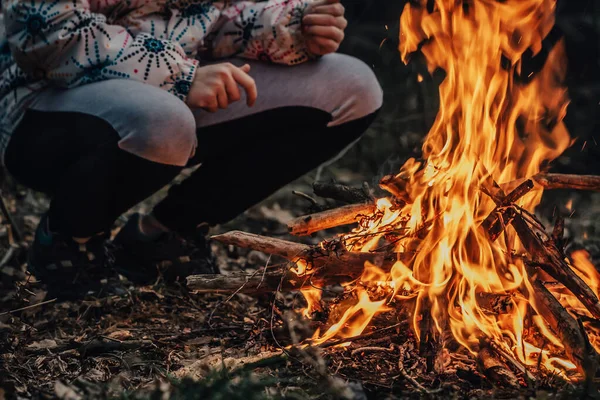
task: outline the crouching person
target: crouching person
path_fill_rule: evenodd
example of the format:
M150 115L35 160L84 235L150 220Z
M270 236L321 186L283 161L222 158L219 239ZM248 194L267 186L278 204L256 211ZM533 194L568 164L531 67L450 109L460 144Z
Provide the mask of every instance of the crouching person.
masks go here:
M323 163L359 138L371 123L382 103L382 91L370 68L353 57L334 54L344 36L344 9L338 0L201 1L37 0L8 0L3 2L5 33L10 51L1 53L1 147L4 165L22 184L50 195L52 204L38 226L29 259L29 270L58 296L77 296L99 287L99 281L115 270L137 283L151 283L159 273L171 281L193 274L216 272L205 237L208 227L230 220L286 184ZM167 185L186 167L201 164L184 182L171 187L166 197L147 215L134 214L110 243L108 234L116 218Z

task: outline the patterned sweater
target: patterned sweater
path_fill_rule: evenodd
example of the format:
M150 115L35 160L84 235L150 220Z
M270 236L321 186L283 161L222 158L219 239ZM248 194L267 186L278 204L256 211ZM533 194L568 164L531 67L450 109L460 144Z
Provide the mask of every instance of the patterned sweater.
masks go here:
M3 4L0 20L0 158L4 154L10 135L22 118L25 109L39 91L49 85L70 88L107 79L132 79L159 87L185 101L200 58L214 59L237 56L290 65L302 63L311 57L306 49L300 28L303 14L310 0L16 0L0 0Z

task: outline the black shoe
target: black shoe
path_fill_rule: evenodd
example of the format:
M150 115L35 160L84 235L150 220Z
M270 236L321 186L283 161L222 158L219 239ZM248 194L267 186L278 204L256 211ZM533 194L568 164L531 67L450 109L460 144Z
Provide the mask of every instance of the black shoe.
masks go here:
M107 256L105 243L108 238L108 233L92 237L85 244L81 244L62 234L50 231L48 217L44 214L36 230L34 241L29 251L28 258L28 271L46 286L48 291L48 297L56 297L62 299L72 299L79 298L91 292L99 292L103 287L103 282L111 274L106 262Z
M214 257L206 239L200 235L196 237L187 239L173 232L164 232L156 238L149 238L142 234L140 227L141 218L140 214L134 214L113 240L111 247L111 252L113 256L113 268L132 282L139 284L152 284L161 276L166 283L182 281L189 275L202 274L215 274L219 272L214 261Z

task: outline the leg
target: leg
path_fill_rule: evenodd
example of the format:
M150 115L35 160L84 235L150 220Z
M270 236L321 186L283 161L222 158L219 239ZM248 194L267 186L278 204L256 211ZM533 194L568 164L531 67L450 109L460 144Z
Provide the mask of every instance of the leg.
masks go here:
M134 205L151 195L167 184L177 175L192 153L196 143L195 124L191 112L181 101L159 89L133 81L116 80L96 83L69 90L47 90L31 107L22 123L13 135L7 151L7 167L19 180L35 189L52 194L50 213L52 228L64 234L79 237L88 237L109 228L117 217ZM139 96L140 100L136 102L132 95Z
M198 127L198 150L193 162L203 162L199 169L180 185L172 187L168 197L155 208L154 214L165 225L180 232L193 231L199 223L218 224L229 220L289 182L323 163L357 140L373 120L382 102L382 92L372 71L363 63L351 57L336 54L325 57L319 61L294 67L287 67L253 63L251 73L257 83L260 98L254 108L247 108L243 100L213 114L195 110Z
M105 235L95 235L108 230L116 218L131 207L169 183L181 170L183 166L170 164L185 164L195 145L195 122L187 106L177 99L159 89L139 83L124 81L109 81L70 90L48 90L30 108L9 142L5 159L7 168L18 180L34 189L46 192L52 197L50 209L38 227L29 260L29 267L36 277L46 282L50 290L60 297L78 296L90 289L98 289L98 282L110 272L103 267ZM127 101L127 94L134 92L142 97L141 105ZM151 159L162 155L166 158L162 164ZM76 241L74 237L91 239ZM140 155L149 155L148 160Z

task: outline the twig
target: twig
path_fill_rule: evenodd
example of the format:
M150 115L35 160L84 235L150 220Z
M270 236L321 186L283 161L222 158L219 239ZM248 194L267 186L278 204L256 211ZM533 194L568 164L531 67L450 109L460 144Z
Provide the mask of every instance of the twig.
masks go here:
M438 393L442 390L440 389L430 390L426 388L422 385L414 378L410 375L406 371L403 364L405 356L405 349L400 347L400 353L398 362L398 366L401 376L405 379L413 386L419 391L425 394L430 395Z
M527 369L525 365L524 365L508 352L504 350L501 346L492 341L488 341L487 345L502 357L504 360L508 362L519 371L525 375L529 381L534 382L536 381L536 377Z
M288 229L291 234L299 236L306 236L319 231L345 225L357 223L360 219L367 215L371 215L375 213L377 208L373 202L372 204L353 204L333 209L299 217L293 220L288 223Z
M392 349L384 347L368 346L366 347L361 347L356 349L351 352L351 355L354 356L357 354L365 352L391 352L394 350Z
M263 269L263 273L260 281L257 287L257 289L261 287L261 286L264 281L267 269L268 269L270 261L271 261L272 255L269 255L264 268Z
M0 313L0 317L1 316L7 315L26 310L34 308L40 306L48 304L55 302L58 299L56 298L49 300L38 303L20 308L13 310Z
M315 199L309 195L300 191L294 190L293 189L292 194L293 194L300 197L305 199L312 203L314 205L318 205L318 203L316 199Z

